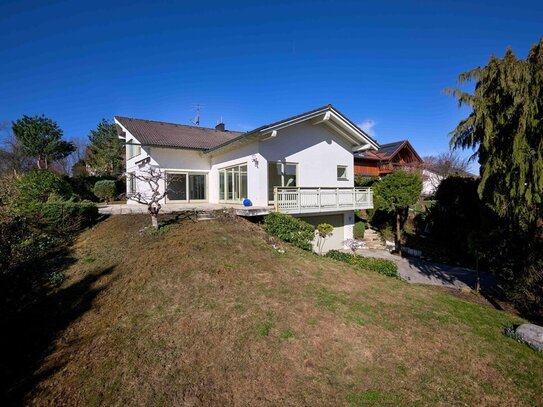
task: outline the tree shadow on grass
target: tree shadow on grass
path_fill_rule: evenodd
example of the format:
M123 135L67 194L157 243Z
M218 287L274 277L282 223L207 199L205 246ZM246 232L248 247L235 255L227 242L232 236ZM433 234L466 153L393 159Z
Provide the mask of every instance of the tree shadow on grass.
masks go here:
M445 286L451 285L458 286L465 285L474 290L476 289L477 275L476 271L471 269L439 263L431 262L412 257L407 257L410 267L429 279L441 282ZM496 279L492 274L485 272L480 272L480 293L495 309L504 310L502 304L507 301L504 292L497 284Z
M45 358L54 350L55 341L66 328L90 309L96 297L106 286L94 287L97 282L114 271L115 265L88 274L81 280L64 288L55 289L29 277L41 273L61 272L76 261L67 250L28 274L25 282L6 286L11 281L1 280L0 294L7 293L0 304L0 328L2 332L0 336L0 386L2 393L0 405L23 405L26 398L40 381L48 377L63 367L60 363L35 375Z

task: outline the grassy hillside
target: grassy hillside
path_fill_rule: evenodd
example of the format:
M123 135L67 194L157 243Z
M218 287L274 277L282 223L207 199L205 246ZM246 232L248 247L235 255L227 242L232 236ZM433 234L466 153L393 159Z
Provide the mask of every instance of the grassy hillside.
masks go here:
M278 253L270 240L257 226L241 221L182 222L156 237L137 232L148 222L147 216L116 216L82 234L72 252L73 263L67 268L64 286L47 298L61 304L47 319L64 321L36 367L28 403L38 405L130 406L192 405L383 405L543 405L543 356L501 334L504 327L521 321L518 317L457 298L435 288L416 286L368 272L358 272L348 266L286 246L286 254Z

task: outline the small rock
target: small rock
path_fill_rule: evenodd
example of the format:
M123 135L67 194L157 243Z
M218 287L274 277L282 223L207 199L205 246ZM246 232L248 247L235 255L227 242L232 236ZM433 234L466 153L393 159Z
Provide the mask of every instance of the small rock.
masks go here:
M516 328L515 332L521 340L525 342L539 351L543 351L543 327L533 324L523 324Z

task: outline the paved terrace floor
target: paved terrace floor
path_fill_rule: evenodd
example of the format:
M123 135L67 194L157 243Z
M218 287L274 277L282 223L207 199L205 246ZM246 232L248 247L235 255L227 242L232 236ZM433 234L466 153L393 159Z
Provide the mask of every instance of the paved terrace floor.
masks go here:
M171 203L162 205L161 213L170 213L187 211L204 212L227 209L234 209L237 215L244 216L259 216L268 214L274 208L262 206L254 206L248 207L238 204L223 204L201 203L184 203L176 204ZM99 206L99 213L106 215L142 214L147 214L147 206L136 204L112 204L112 205Z

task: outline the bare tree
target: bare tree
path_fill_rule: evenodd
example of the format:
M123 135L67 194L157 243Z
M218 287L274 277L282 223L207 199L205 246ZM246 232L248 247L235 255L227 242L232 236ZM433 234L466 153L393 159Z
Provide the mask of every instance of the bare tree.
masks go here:
M0 173L11 173L15 175L30 170L34 165L34 161L25 155L22 147L19 142L15 137L12 131L10 121L0 121Z
M75 147L75 150L68 156L63 158L58 161L58 170L66 174L70 175L74 175L72 170L75 164L82 162L84 158L87 145L86 139L79 137L74 137L69 140Z
M448 151L435 156L428 156L423 158L424 162L424 168L435 173L441 177L445 178L451 175L468 176L469 174L469 159L462 158L456 151Z
M128 183L130 181L130 177L134 177L136 181L136 191L132 191L128 194L128 198L133 200L141 204L147 205L149 215L151 215L152 225L155 229L158 229L158 215L162 206L160 202L166 195L168 191L165 186L162 192L160 190L160 184L165 182L165 174L160 168L149 165L137 173L127 174ZM138 188L138 184L144 184L145 188Z

